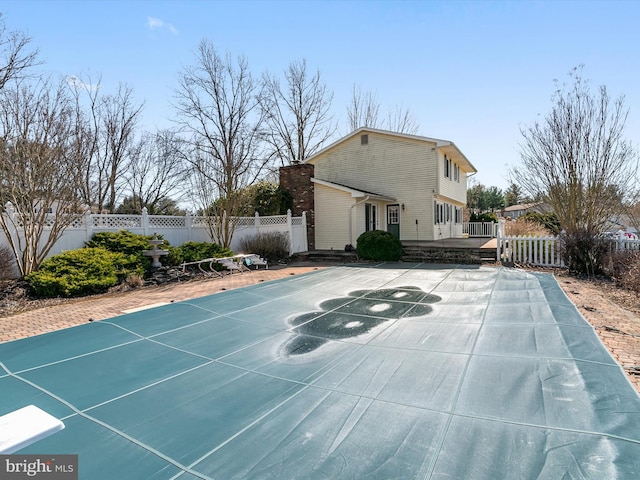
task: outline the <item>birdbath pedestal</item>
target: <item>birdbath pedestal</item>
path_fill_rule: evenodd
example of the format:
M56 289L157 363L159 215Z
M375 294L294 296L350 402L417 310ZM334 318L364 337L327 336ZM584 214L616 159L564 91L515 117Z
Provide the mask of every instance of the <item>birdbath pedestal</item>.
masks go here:
M146 256L151 257L152 261L151 266L153 268L158 268L162 266L160 259L161 256L165 256L169 253L168 250L162 250L157 247L165 241L158 239L157 234L154 234L153 238L148 242L154 247L150 250L143 250L143 255Z

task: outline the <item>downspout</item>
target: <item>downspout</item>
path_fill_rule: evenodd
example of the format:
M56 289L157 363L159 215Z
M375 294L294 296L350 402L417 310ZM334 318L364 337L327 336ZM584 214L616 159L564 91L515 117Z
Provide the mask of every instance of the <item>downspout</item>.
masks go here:
M364 199L355 203L350 206L349 217L349 243L352 244L352 230L353 230L352 226L353 222L352 213L353 208L369 200L371 196L367 195Z

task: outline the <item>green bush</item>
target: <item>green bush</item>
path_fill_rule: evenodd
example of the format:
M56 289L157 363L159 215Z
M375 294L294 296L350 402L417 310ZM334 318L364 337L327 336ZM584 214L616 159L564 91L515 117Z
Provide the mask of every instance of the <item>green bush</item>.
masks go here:
M153 235L147 236L130 232L125 230L117 232L100 232L93 235L90 241L86 242L87 248L103 248L111 252L124 254L128 256L131 263L136 265L129 265L128 267L144 274L149 272L151 268L151 258L143 255L143 251L152 249L152 245L148 242L153 239ZM171 248L168 240L163 240L163 243L158 246L159 249L167 250ZM166 260L161 259L161 262L171 264ZM158 239L162 239L160 235Z
M103 248L84 248L66 252L49 258L42 263L37 271L30 274L25 277L33 293L38 296L47 297L54 297L59 296L66 297L79 296L105 292L111 287L116 285L133 273L141 274L135 258L130 255L111 252Z
M90 241L86 243L86 246L91 248L96 247L100 247L113 252L123 253L129 255L137 255L142 257L142 251L151 249L151 244L148 242L154 237L131 233L125 230L117 232L100 232L93 235ZM165 240L158 248L163 249L169 246L169 242Z
M165 264L177 266L185 262L193 262L209 258L220 258L233 256L233 251L227 248L224 248L217 244L206 242L196 242L190 241L178 247L169 247L169 253L165 259ZM221 265L215 263L211 266L216 270L221 271L226 268Z
M382 230L375 230L366 232L360 235L357 240L357 252L359 256L365 259L380 261L396 261L401 258L403 251L401 241L390 233Z
M240 248L245 253L252 254L256 254L272 263L289 258L290 245L288 235L281 232L270 232L268 233L263 233L251 236L245 237L240 241Z
M233 251L227 248L224 248L215 243L203 242L197 242L189 241L178 247L183 262L191 262L209 258L215 258L228 257L233 255Z
M497 223L498 219L496 214L492 212L485 212L483 213L471 213L470 216L470 222L484 222L488 223L490 222Z

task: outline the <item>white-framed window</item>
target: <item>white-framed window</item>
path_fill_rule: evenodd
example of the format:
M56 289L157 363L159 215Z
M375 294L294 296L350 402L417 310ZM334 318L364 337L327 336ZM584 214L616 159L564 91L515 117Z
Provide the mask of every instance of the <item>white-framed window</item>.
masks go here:
M455 181L459 183L460 181L460 169L458 165L454 165L453 170L453 176Z
M452 215L452 205L435 201L434 202L434 224L445 224L451 221Z
M444 157L444 177L447 178L451 179L452 174L451 169L452 171L452 164L451 159L449 159L445 154Z
M365 230L368 231L377 230L377 206L374 204L365 203Z
M399 206L397 205L389 205L387 208L387 223L390 224L399 224Z
M458 207L455 207L455 223L458 224L462 223L462 208Z

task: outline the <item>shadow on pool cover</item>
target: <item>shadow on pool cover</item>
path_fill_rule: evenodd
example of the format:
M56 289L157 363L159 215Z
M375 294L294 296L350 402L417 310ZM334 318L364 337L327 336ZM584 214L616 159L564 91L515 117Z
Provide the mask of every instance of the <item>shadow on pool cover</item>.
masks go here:
M433 309L428 305L440 301L441 297L425 292L416 286L404 286L395 288L374 290L359 290L349 293L347 297L342 297L326 300L320 304L321 310L302 314L290 320L297 335L285 344L284 349L287 355L300 355L312 352L330 340L349 338L364 334L386 321L427 315Z

